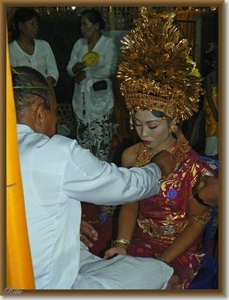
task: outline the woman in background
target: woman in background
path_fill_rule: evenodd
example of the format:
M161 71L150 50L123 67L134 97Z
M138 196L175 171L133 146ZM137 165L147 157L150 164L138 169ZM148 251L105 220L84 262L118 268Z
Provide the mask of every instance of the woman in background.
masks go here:
M76 138L79 144L83 147L90 150L95 156L104 161L111 162L111 144L113 129L113 112L114 100L111 82L110 78L116 74L117 62L117 53L115 45L112 39L103 35L102 31L105 27L105 23L99 11L92 9L87 9L82 12L80 21L81 25L81 32L83 37L76 41L73 47L67 69L68 76L75 78L75 84L72 103L76 121Z
M18 9L15 13L13 20L15 31L14 29L13 35L14 39L9 45L9 50L11 67L22 66L28 66L33 68L37 70L45 76L51 86L55 86L57 83L59 77L59 73L54 55L48 41L36 39L39 27L40 17L39 13L31 8L27 7L23 7Z

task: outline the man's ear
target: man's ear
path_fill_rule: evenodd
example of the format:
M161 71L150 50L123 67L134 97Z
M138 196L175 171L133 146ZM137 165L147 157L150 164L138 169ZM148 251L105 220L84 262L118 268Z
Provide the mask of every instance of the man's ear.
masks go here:
M36 101L34 104L33 109L34 121L35 124L34 125L38 128L36 129L40 129L43 128L44 120L45 122L45 117L47 113L45 109L44 108L42 101Z

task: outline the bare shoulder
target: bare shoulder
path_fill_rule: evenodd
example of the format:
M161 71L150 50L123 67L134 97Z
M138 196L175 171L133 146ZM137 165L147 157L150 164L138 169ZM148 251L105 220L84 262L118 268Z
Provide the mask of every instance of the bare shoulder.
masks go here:
M140 142L136 144L130 147L129 147L123 151L122 156L122 166L125 167L129 168L135 166L136 162L137 154L139 150L140 146Z

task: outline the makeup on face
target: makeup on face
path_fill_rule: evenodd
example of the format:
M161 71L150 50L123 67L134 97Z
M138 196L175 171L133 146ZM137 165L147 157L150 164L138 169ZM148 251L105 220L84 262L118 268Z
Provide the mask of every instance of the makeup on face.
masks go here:
M140 110L135 114L134 119L134 123L136 131L142 141L143 144L150 148L156 148L160 147L161 148L165 147L165 150L167 147L167 142L171 135L169 131L169 127L168 123L164 117L157 117L152 114L151 111L144 111Z

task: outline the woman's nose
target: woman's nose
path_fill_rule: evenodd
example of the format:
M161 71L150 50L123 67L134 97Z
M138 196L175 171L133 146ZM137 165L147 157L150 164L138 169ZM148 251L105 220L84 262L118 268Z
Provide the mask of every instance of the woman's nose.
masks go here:
M148 135L147 128L148 127L142 126L142 128L141 133L142 137L146 137Z

